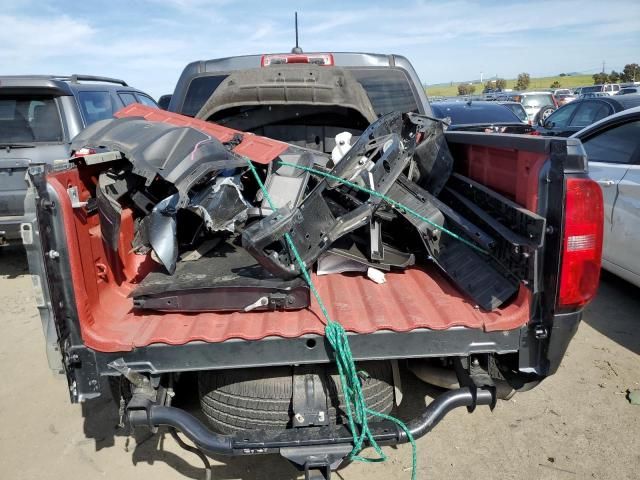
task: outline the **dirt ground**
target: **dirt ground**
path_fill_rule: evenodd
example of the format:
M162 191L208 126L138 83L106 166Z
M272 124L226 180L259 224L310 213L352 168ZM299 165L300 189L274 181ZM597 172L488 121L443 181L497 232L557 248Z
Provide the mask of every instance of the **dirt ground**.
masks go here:
M532 391L516 395L511 401L499 403L493 412L482 406L472 415L461 409L452 413L429 435L418 442L419 479L466 479L471 477L495 479L640 479L640 406L632 406L625 397L627 389L640 389L640 290L606 273L597 298L589 308L559 372ZM33 301L24 253L18 247L0 251L0 360L4 380L0 385L0 478L26 480L107 478L118 480L204 478L201 461L192 454L181 450L168 434L128 441L115 430L116 417L109 401L102 399L80 406L69 404L66 381L48 370L39 318ZM283 459L271 457L217 459L213 468L213 479L296 479L298 473ZM334 477L349 480L375 478L410 478L411 447L405 445L396 449L386 448L390 460L383 464L352 464Z

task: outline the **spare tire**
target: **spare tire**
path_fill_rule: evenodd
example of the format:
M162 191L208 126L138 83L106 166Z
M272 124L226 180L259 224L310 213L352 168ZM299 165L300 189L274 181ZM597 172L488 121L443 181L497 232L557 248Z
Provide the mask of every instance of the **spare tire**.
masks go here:
M214 429L222 433L233 433L238 431L259 429L270 430L282 430L292 426L293 367L274 367L200 372L198 378L200 400L202 411ZM363 391L368 407L375 411L389 413L393 407L394 391L391 363L382 361L357 363L358 370L365 372L361 380ZM328 411L330 423L345 423L344 399L336 366L316 365L313 370L320 377L329 401Z

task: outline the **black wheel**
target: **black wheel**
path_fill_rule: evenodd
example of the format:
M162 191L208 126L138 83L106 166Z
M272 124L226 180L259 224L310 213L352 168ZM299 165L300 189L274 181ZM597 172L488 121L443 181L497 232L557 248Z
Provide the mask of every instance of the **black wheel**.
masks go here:
M201 372L199 378L200 401L203 412L214 429L222 433L231 433L243 430L261 429L268 430L281 430L291 426L293 417L292 404L293 369L289 367L277 367ZM356 366L366 373L362 378L363 392L369 408L382 413L389 413L393 406L393 397L394 393L391 366L389 362L364 362ZM343 409L344 398L335 366L317 366L317 373L322 381L328 396L330 405L328 411L330 423L344 423L346 419Z
M534 120L534 124L542 126L547 118L557 109L555 107L551 105L547 105L542 107L537 114Z

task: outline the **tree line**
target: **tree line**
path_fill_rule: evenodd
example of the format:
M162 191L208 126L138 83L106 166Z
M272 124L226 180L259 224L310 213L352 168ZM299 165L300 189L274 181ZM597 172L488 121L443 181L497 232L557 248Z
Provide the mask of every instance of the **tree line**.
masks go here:
M634 82L640 79L640 66L636 63L631 63L625 65L621 72L617 72L613 70L609 74L602 72L593 75L594 84L617 83ZM531 79L529 73L523 72L518 75L514 88L516 90L525 90L530 86ZM484 85L484 91L491 90L504 90L506 87L506 80L502 78L495 78L497 79L487 81ZM458 90L458 95L473 95L476 90L476 86L470 83L460 83L457 88ZM562 86L560 82L556 80L550 86L550 88L558 88ZM560 77L569 77L571 76L563 73Z
M640 66L636 63L632 63L630 64L626 64L621 72L617 72L613 70L608 74L604 72L597 73L592 76L595 84L617 83L634 82L640 79Z

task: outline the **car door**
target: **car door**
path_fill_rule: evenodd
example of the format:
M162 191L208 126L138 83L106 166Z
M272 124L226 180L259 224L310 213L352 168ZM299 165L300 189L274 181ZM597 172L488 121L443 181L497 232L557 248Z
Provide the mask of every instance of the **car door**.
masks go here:
M567 128L571 133L575 133L583 128L592 124L614 113L614 109L608 102L596 99L589 99L580 103L569 122Z
M568 125L574 113L580 104L580 102L576 103L571 103L563 106L557 110L544 121L542 133L545 135L556 136L568 136L575 131L568 129Z
M640 246L637 241L640 236L640 174L638 162L640 135L640 117L630 121L615 125L582 140L589 160L589 175L602 186L604 202L604 240L603 259L615 265L640 274Z

